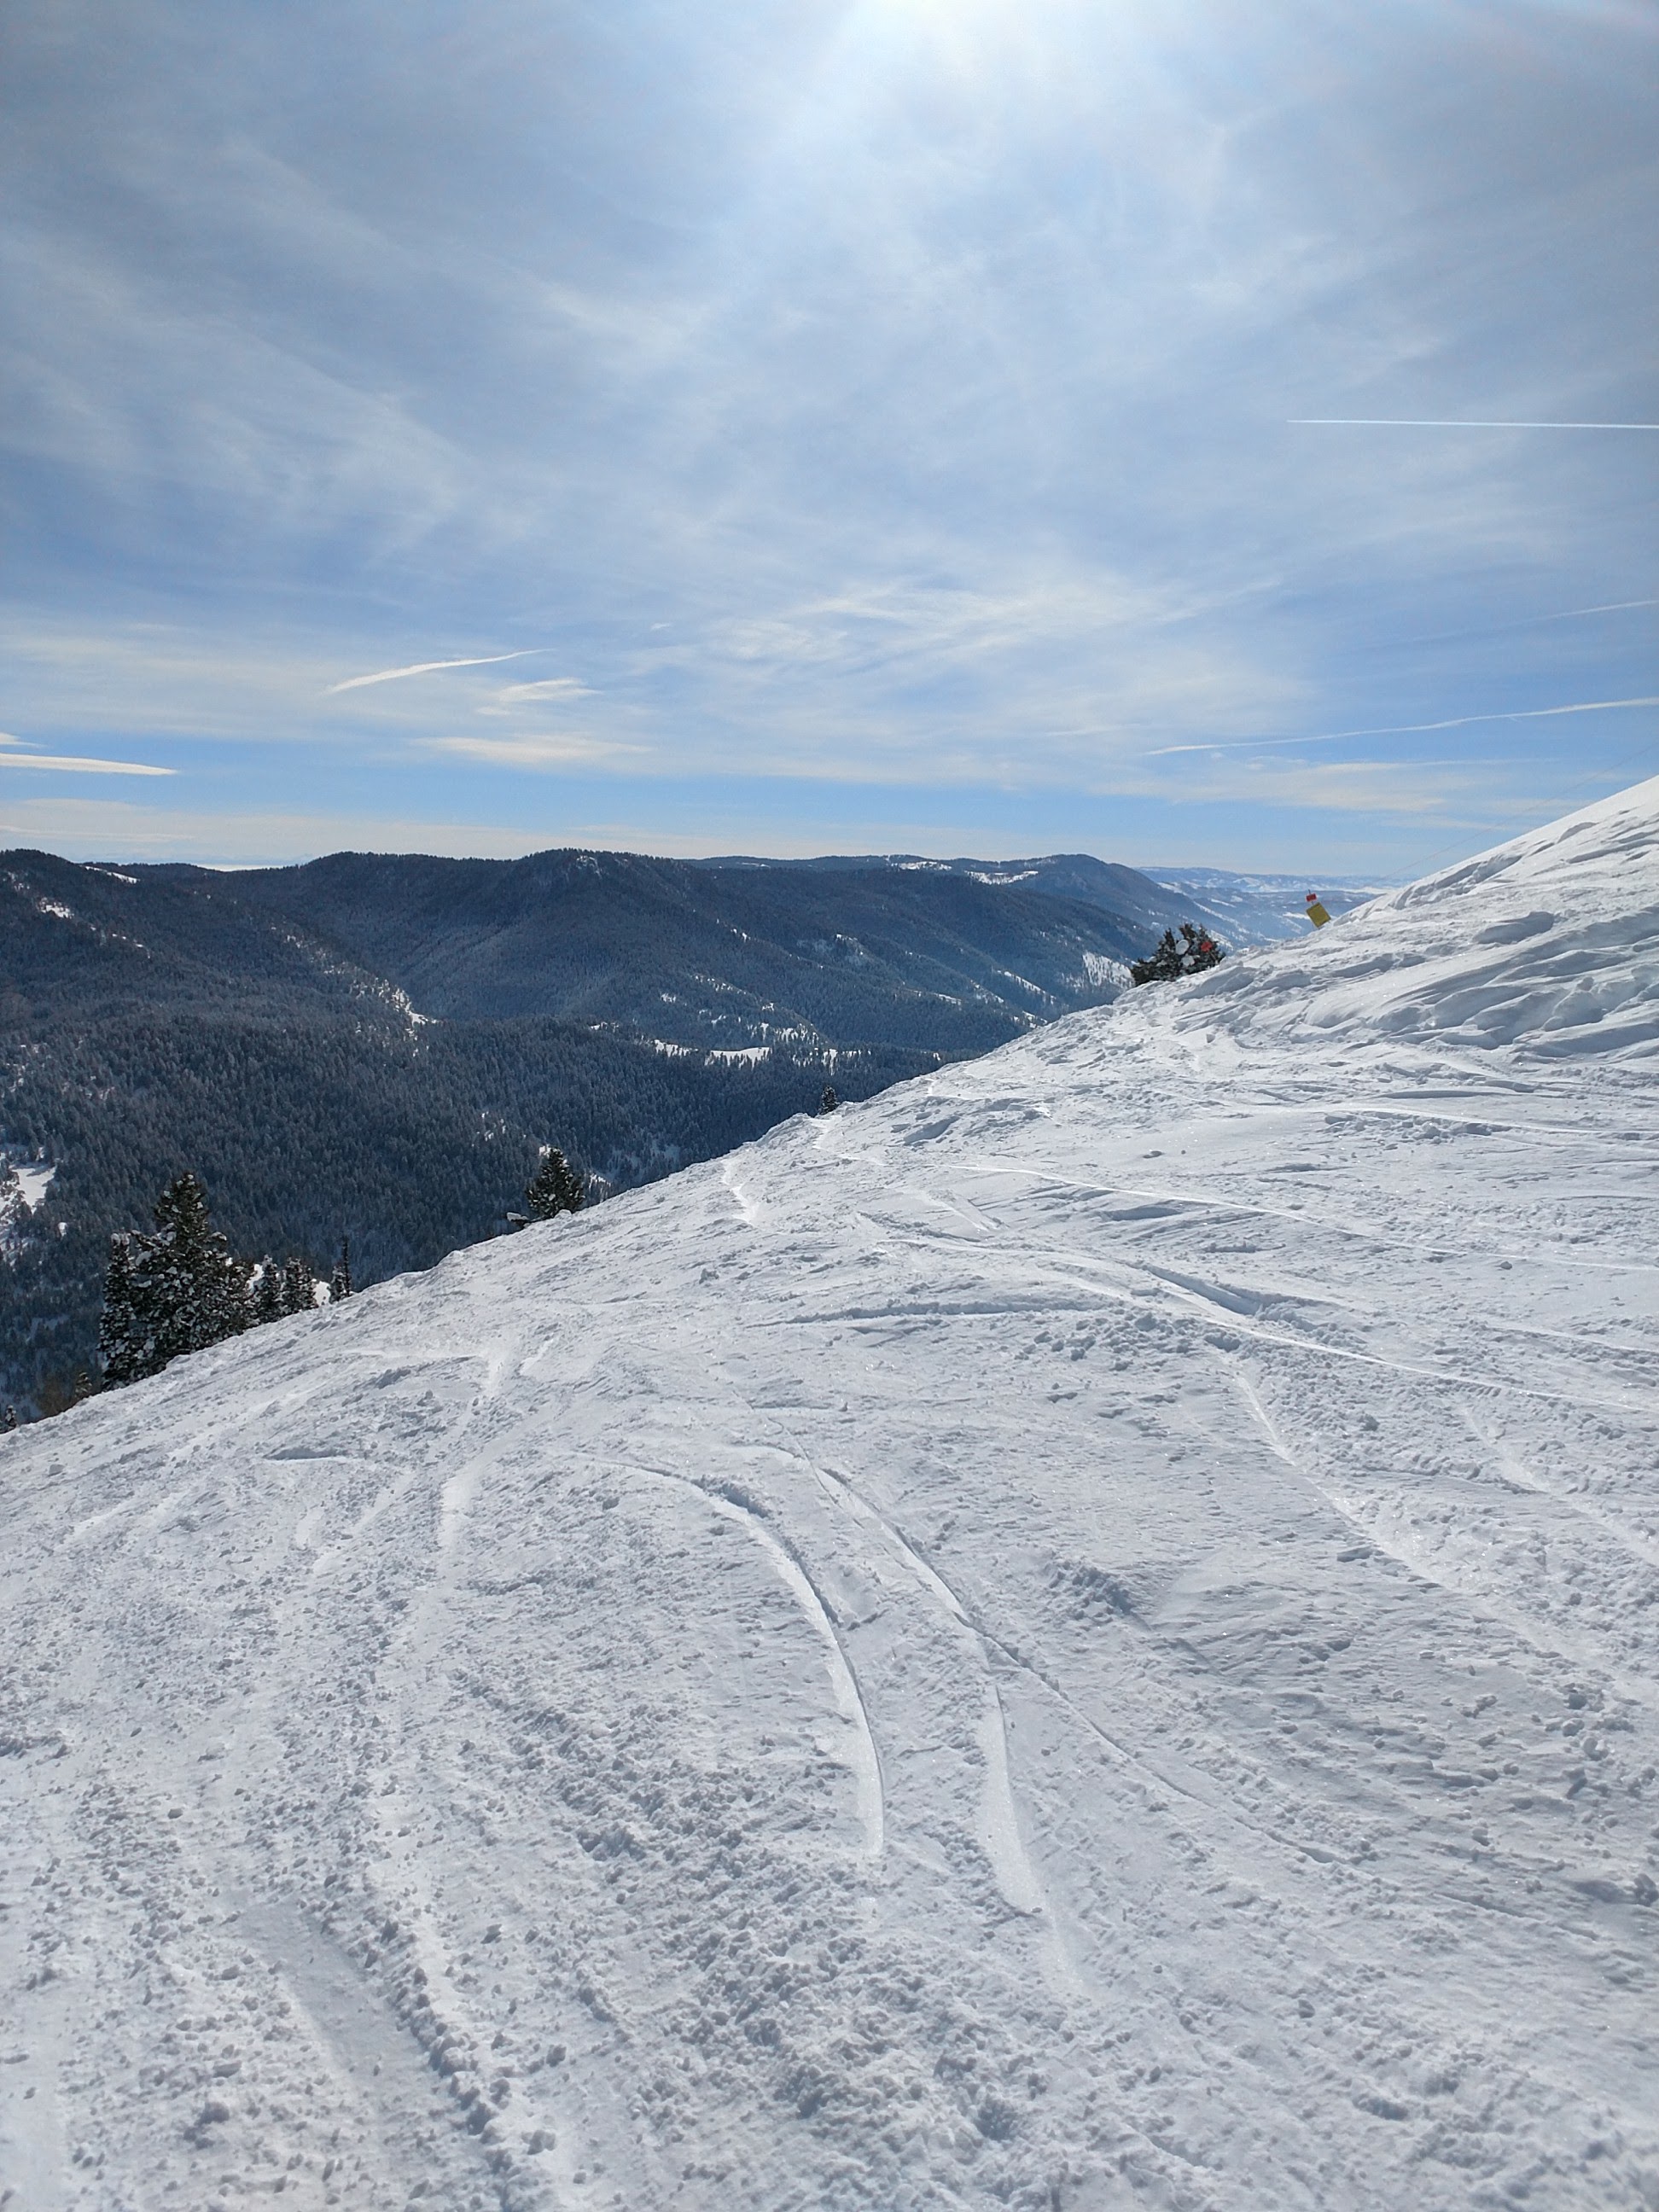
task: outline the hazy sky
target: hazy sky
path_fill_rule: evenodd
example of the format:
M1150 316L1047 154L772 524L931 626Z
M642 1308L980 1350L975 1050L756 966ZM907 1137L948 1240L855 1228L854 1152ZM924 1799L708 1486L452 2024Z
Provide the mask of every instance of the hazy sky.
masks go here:
M0 839L85 854L256 860L352 846L504 854L564 842L684 851L1091 851L1130 860L1397 874L1502 836L1659 767L1659 432L1303 427L1294 417L1659 422L1659 9L1640 0L8 0L1 50L5 597Z

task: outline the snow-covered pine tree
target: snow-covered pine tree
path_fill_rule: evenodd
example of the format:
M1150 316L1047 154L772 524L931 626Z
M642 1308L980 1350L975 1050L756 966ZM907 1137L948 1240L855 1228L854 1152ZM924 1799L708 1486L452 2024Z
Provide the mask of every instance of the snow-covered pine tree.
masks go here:
M1158 981L1176 980L1182 974L1181 954L1173 930L1166 929L1153 952L1146 958L1130 963L1130 973L1133 983L1138 986Z
M556 1146L545 1148L539 1167L525 1193L525 1201L532 1221L544 1221L581 1207L586 1194L582 1178L571 1169L562 1152Z
M331 1303L337 1304L353 1294L349 1258L349 1239L343 1236L337 1257L330 1279Z
M253 1317L256 1323L264 1323L281 1318L284 1311L283 1272L268 1255L258 1263L258 1279L252 1291Z
M817 1111L821 1115L829 1114L837 1109L841 1102L833 1086L826 1085L823 1092Z
M315 1305L315 1277L307 1260L301 1255L289 1258L283 1270L283 1312L287 1316L313 1311Z
M1180 955L1182 973L1194 974L1203 972L1218 964L1224 957L1222 950L1206 933L1201 933L1190 921L1181 924L1182 941Z
M176 1356L205 1347L246 1328L252 1318L248 1291L252 1268L230 1253L224 1237L211 1226L204 1188L188 1170L173 1180L155 1204L155 1234L131 1240L131 1271L135 1303L149 1333L150 1362L145 1372L157 1372Z
M128 1232L112 1239L100 1340L100 1362L106 1382L125 1383L159 1372L179 1354L204 1348L247 1327L253 1316L249 1293L252 1268L230 1253L223 1236L211 1227L204 1188L188 1170L171 1182L155 1203L154 1233Z
M110 1256L106 1273L103 1313L100 1320L98 1350L99 1367L106 1384L120 1387L155 1370L149 1363L150 1332L141 1312L134 1279L132 1235L118 1232L112 1238Z

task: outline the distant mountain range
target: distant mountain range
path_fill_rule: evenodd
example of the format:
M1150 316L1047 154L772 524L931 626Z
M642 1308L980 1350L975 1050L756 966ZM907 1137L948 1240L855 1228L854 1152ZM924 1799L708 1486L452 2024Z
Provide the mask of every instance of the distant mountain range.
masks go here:
M1083 854L1005 863L891 858L678 862L604 852L553 851L509 862L341 854L299 867L225 873L187 866L94 866L19 850L0 855L0 1156L27 1172L21 1187L0 1167L0 1393L28 1404L47 1376L90 1364L110 1231L142 1224L161 1184L186 1165L201 1174L233 1245L252 1256L301 1252L319 1267L349 1234L362 1280L427 1264L499 1224L550 1141L617 1186L724 1151L817 1102L826 1082L854 1097L1113 995L1165 927L1192 917L1231 943L1247 939L1213 902Z
M956 1054L984 1049L1031 1024L1107 996L1124 981L1116 972L1194 905L1136 872L1080 856L1005 865L881 858L785 862L741 860L681 862L615 853L559 851L505 863L340 854L300 868L205 877L207 890L286 915L398 985L423 1013L449 1018L508 1018L534 1013L615 1024L694 1047L890 1045ZM204 871L169 872L173 880L204 884Z
M815 872L882 870L951 874L993 885L1024 885L1028 890L1084 902L1155 936L1176 918L1203 921L1232 948L1274 942L1307 933L1306 893L1315 888L1331 915L1349 911L1390 886L1371 879L1320 878L1316 885L1303 877L1248 874L1209 868L1139 871L1085 854L1062 854L996 862L966 858L945 860L902 854L817 858L785 862L739 856L691 864L711 868L792 869Z
M1165 893L1203 907L1213 918L1222 940L1235 946L1270 943L1307 934L1306 902L1308 890L1315 889L1332 918L1359 906L1390 886L1377 881L1322 877L1314 882L1304 877L1240 874L1212 869L1192 868L1170 872L1158 870L1152 878Z

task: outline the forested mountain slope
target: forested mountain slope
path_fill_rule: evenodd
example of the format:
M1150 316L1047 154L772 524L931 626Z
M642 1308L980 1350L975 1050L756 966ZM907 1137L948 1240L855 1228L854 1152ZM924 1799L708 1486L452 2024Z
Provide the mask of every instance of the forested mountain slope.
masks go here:
M960 1055L1001 1042L1030 1022L1100 1000L1105 962L1127 963L1189 908L1128 870L1114 871L1145 894L1127 912L1026 882L883 863L683 863L623 854L563 851L506 863L342 853L296 869L246 872L232 879L238 901L267 905L400 986L424 1013L462 1018L539 1015L626 1023L674 1042L732 1047L794 1041L878 1042Z
M285 2205L488 2208L1030 2212L1467 2212L1473 2205L1644 2212L1659 2188L1659 781L1274 949L1065 1021L581 1214L240 1339L1 1442L0 1681L9 1701L0 1770L0 2168L31 2208L243 2201L283 2180Z
M1172 898L1170 884L1143 872L1085 854L1061 854L995 861L964 857L946 860L898 854L855 856L819 856L790 860L733 856L693 862L695 867L716 871L743 870L791 873L839 874L877 872L890 875L949 876L983 885L1024 891L1083 903L1107 915L1122 933L1125 944L1140 945L1184 917L1213 927L1216 916L1206 908L1182 903L1187 888Z
M826 1080L851 1097L1113 993L1114 961L1146 944L1125 918L1015 886L884 870L713 870L622 854L554 852L515 864L343 854L301 868L228 875L191 867L84 867L36 852L0 854L0 1159L52 1171L44 1202L29 1212L0 1173L0 1401L29 1403L46 1379L90 1365L110 1232L146 1224L150 1200L184 1167L204 1176L220 1224L249 1255L299 1251L321 1268L349 1234L361 1280L374 1280L485 1237L518 1200L542 1143L556 1142L612 1182L626 1185L725 1150L817 1101Z
M1235 949L1305 936L1307 878L1243 873L1211 867L1144 872L1076 853L993 862L967 858L942 860L903 854L779 861L737 858L694 864L706 867L830 872L878 869L898 872L950 874L988 885L1010 886L1093 907L1109 915L1127 941L1143 946L1182 919L1191 919ZM1318 875L1316 887L1331 915L1349 911L1389 887L1379 882Z

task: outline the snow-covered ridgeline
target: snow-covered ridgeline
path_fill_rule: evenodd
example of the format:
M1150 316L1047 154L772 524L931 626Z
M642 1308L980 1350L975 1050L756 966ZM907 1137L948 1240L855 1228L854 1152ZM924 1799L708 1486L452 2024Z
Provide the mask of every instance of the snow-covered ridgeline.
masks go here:
M1635 2207L1658 2201L1659 1371L1654 1239L1659 782L1277 949L1068 1022L608 1205L214 1351L0 1443L6 1511L0 1727L0 2181L28 2206L243 2203L276 2183L300 2205L444 2206Z
M1659 778L1530 835L1375 900L1297 947L1244 954L1198 986L1199 998L1235 997L1238 1006L1228 1026L1243 1036L1285 1040L1322 1031L1385 1046L1405 1036L1478 1048L1514 1044L1530 1059L1589 1054L1605 1062L1623 1052L1659 1049L1659 872L1652 831Z

